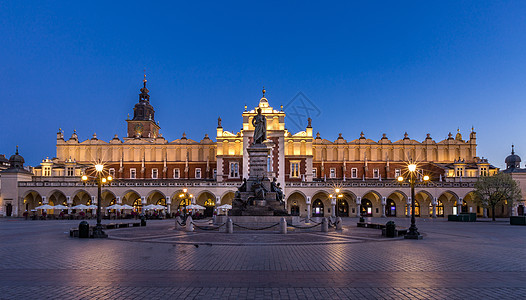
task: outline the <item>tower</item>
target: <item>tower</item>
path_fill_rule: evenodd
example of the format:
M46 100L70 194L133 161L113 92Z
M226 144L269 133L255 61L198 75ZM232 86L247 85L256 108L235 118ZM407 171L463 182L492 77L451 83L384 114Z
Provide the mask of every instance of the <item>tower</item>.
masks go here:
M155 112L153 107L150 103L150 98L149 91L146 86L146 75L144 75L143 86L140 90L139 98L139 102L134 106L134 112L133 119L127 119L128 127L128 138L157 138L159 134L160 127L155 123L154 114Z

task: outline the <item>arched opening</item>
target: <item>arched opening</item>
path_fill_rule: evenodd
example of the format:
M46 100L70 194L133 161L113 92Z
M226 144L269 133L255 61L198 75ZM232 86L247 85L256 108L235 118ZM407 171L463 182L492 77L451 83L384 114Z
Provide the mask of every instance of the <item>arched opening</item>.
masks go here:
M373 206L371 201L367 199L362 198L361 203L361 216L366 217L372 217L373 215Z
M386 208L385 215L389 217L396 217L396 204L394 200L389 198L386 202Z
M441 200L437 200L436 211L436 216L439 217L444 217L444 206L442 201Z
M362 197L361 202L360 210L361 216L367 217L371 217L376 216L378 217L382 215L382 212L379 210L382 208L381 203L381 196L378 192L374 191L369 191Z
M466 213L470 212L468 210L468 205L466 201L463 201L461 207L461 213Z
M305 195L300 192L296 191L291 193L288 197L286 202L288 207L288 210L292 216L306 216L307 208Z
M394 191L387 197L386 204L386 213L385 211L386 216L395 217L402 217L406 215L406 213L404 210L405 206L406 208L407 200L406 196L403 192L399 191Z
M122 198L122 204L126 204L131 206L133 207L133 211L132 215L135 215L142 212L142 201L141 197L137 192L133 191L128 191Z
M29 191L24 198L23 202L24 204L24 209L28 216L31 215L36 215L36 212L35 207L36 207L42 204L42 198L40 194L38 192L34 191Z
M313 204L312 207L313 207L312 216L315 217L323 217L324 215L324 205L321 199L316 199Z
M214 212L215 206L215 195L209 192L203 192L198 195L196 202L197 204L205 207L205 209L203 213L205 218L206 217L212 217Z
M233 191L229 191L222 196L221 201L221 205L228 204L232 205L232 201L235 196L235 193Z
M349 217L349 207L348 203L345 199L341 198L337 198L337 205L336 210L337 216L342 217Z
M415 211L415 217L420 217L420 205L419 201L415 200L414 199ZM408 212L409 211L410 211L410 215L408 216L412 216L412 204L408 204L409 206Z
M443 203L444 211L444 216L447 215L452 214L456 215L458 213L457 210L457 202L458 196L454 193L450 191L445 191L447 192L442 193L438 199L439 200Z

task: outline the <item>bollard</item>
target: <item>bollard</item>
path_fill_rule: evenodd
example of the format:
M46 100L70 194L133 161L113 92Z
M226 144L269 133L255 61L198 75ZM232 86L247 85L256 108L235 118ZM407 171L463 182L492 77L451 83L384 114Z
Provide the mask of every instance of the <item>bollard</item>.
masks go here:
M336 220L336 230L341 231L343 228L342 224L342 220L341 217L337 217Z
M146 226L146 218L144 214L141 214L141 219L140 217L141 222L141 226Z
M211 223L216 224L217 224L217 215L214 214L212 218L212 220L213 222Z
M79 225L79 233L78 237L81 238L89 238L89 225L87 221L81 221Z
M328 232L328 223L327 218L323 218L322 221L321 228L321 232Z
M386 237L396 237L396 226L394 221L389 221L386 223L385 234L386 232Z
M186 231L191 232L195 231L194 230L194 226L192 222L193 222L192 218L193 217L189 216L188 217L186 220Z
M226 232L229 233L233 233L233 223L231 218L228 218L226 222Z
M183 226L179 224L182 224L182 220L180 216L177 216L175 220L175 226L176 230L182 230L183 228Z
M283 234L287 234L287 223L285 219L286 218L281 218L280 223L280 233Z

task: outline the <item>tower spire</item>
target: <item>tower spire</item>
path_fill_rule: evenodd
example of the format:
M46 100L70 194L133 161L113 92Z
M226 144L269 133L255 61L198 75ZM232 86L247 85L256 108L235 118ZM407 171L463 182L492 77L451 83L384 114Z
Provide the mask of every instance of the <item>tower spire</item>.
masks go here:
M512 155L514 155L515 153L514 153L514 145L512 144L512 152L511 152ZM17 146L17 147L19 147ZM18 149L18 148L17 149Z

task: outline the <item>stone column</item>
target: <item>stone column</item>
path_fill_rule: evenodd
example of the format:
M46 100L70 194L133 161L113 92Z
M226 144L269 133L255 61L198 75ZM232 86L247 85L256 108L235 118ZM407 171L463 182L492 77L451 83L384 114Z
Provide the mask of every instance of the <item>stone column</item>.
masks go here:
M170 214L171 212L171 197L167 196L166 199L167 210L167 214Z
M67 203L68 209L68 215L71 214L72 201L72 197L68 196L66 196Z
M436 198L433 198L432 203L432 217L435 218L437 217L437 210L436 210L437 208L438 198L434 197Z
M518 211L518 204L514 203L512 207L511 214L511 216L517 216L518 214L517 209Z
M336 205L336 198L334 195L331 199L331 215L332 217L336 217L336 213L335 209Z
M146 197L141 197L141 202L144 206L145 205L147 204L147 200Z
M40 197L42 198L42 204L47 204L48 202L47 197L45 196Z
M361 201L361 197L357 197L356 202L356 209L357 209L356 213L356 217L360 217L360 211Z
M217 215L219 215L220 211L219 211L218 207L221 206L221 198L218 196L216 196L215 203L215 210Z
M483 218L488 218L488 209L487 208L483 208Z
M386 202L387 198L386 197L382 197L381 204L382 206L381 217L386 217L385 211L386 209Z
M306 201L307 207L307 215L306 220L309 220L310 219L312 214L311 213L311 197L307 197Z
M411 197L408 197L406 204L406 217L411 217L411 199L412 201Z
M457 202L457 214L458 216L461 212L463 199L461 198L459 198Z
M122 201L120 197L116 197L116 203L118 204L122 204Z

